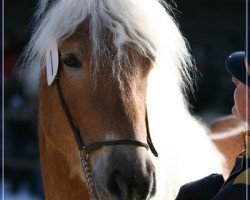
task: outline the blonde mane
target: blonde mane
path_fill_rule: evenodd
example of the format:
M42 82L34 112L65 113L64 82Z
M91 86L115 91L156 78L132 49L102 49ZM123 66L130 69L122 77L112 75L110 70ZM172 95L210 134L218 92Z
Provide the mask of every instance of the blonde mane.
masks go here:
M29 43L24 54L25 60L25 65L31 66L35 63L39 62L43 66L45 62L46 49L50 48L50 44L56 43L58 46L66 38L68 37L76 30L77 26L87 19L89 20L90 36L92 48L92 56L97 68L99 62L101 62L100 58L103 53L103 47L102 28L104 27L110 30L113 35L113 44L116 49L116 56L112 61L112 65L114 74L118 74L121 69L121 63L128 60L127 52L123 50L126 43L132 43L142 55L155 59L154 62L155 65L165 65L169 72L173 72L173 75L184 89L188 86L191 86L191 79L189 75L189 70L193 70L192 65L192 61L185 40L180 33L173 19L170 14L171 10L169 6L165 4L165 8L158 0L90 0L64 0L56 1L49 5L49 0L40 0L35 17L35 22L36 26Z

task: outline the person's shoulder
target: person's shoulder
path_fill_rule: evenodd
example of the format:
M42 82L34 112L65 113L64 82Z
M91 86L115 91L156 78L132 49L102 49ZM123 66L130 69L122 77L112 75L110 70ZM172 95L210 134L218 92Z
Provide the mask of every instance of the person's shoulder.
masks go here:
M236 159L234 168L233 169L229 177L226 181L221 190L216 194L212 200L236 200L234 199L241 200L246 200L246 194L247 188L250 189L247 180L249 180L249 168L246 168L246 159L249 164L249 157L248 160L245 156L239 155Z
M220 174L212 174L202 179L192 182L186 184L181 187L177 197L176 196L176 200L211 200L217 193L221 188L224 182L224 179L222 175Z
M216 194L212 200L246 200L246 194L247 188L250 189L249 185L247 183L247 179L246 174L250 172L246 172L250 169L247 169L239 174L233 179L225 185L221 191Z

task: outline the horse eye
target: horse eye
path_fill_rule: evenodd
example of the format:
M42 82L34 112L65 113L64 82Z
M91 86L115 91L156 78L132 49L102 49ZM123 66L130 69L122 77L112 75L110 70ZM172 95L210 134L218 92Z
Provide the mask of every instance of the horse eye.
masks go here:
M72 54L68 55L65 59L64 57L63 62L67 67L72 68L80 68L81 64L79 60L78 60L74 54Z

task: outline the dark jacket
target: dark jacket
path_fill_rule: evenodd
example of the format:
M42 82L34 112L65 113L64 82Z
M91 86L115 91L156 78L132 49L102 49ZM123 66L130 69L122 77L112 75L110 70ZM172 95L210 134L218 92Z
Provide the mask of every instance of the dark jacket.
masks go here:
M247 183L247 172L249 168L245 167L250 165L249 158L247 160L245 154L241 154L236 158L234 167L233 168L228 179L224 182L222 175L218 174L213 174L200 180L189 183L181 187L176 200L246 200L246 191L250 189L249 185ZM247 165L246 160L248 163Z

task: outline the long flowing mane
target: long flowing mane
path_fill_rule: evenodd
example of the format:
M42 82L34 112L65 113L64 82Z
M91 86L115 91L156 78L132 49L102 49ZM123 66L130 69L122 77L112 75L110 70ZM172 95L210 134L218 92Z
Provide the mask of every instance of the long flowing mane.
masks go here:
M169 72L173 72L173 74L183 88L191 85L191 79L189 75L189 69L192 69L192 60L188 51L186 43L179 31L173 19L169 13L172 13L171 8L166 4L161 1L153 0L103 0L69 0L60 0L50 4L48 0L42 0L38 7L34 24L37 24L29 44L24 55L26 58L25 64L28 65L39 62L43 67L46 51L50 44L57 43L59 46L62 41L73 33L79 24L85 20L89 21L91 43L92 47L92 54L97 68L102 56L108 50L105 45L102 35L104 27L113 33L112 41L117 50L116 55L111 58L113 65L113 71L115 75L119 74L121 61L129 63L127 53L124 49L124 45L129 43L135 46L140 53L153 59L155 65L165 65ZM104 56L110 56L108 51ZM163 8L162 4L166 5Z

